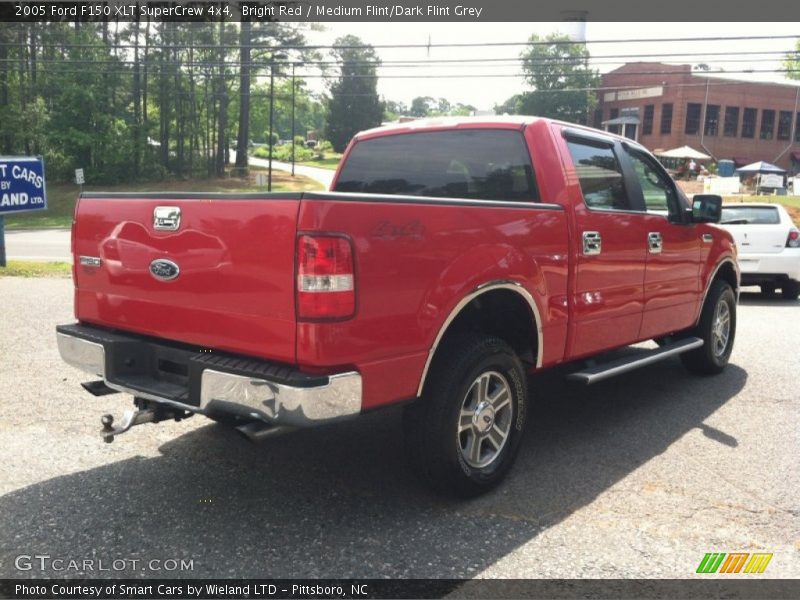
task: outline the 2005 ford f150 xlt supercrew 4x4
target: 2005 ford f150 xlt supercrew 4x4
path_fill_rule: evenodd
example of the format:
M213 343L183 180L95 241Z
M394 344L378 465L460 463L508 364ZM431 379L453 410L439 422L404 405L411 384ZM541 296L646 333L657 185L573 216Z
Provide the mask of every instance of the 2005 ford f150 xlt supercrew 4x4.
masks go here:
M230 424L251 438L335 421L397 403L406 403L404 419L409 457L422 476L436 486L464 495L476 495L497 483L513 464L525 426L528 372L574 361L571 381L587 384L678 354L690 371L719 373L728 362L734 340L739 277L731 235L717 227L721 201L718 196L695 196L691 204L658 162L636 142L595 130L544 119L520 117L415 122L362 132L351 141L328 193L211 194L85 193L78 200L73 228L75 324L59 326L56 335L63 360L99 378L83 385L96 396L119 391L134 395L134 406L117 425L108 414L101 430L107 442L136 424L200 414ZM604 362L592 359L607 351L654 338L660 347Z

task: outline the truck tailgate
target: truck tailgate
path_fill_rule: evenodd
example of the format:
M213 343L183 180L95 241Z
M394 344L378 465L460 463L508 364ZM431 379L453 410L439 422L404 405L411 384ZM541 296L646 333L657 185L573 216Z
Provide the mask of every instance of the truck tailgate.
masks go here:
M73 252L75 264L75 316L81 321L195 345L290 363L295 362L294 249L300 194L243 194L239 197L205 194L147 195L120 195L84 194L78 202L73 230ZM180 222L175 230L155 228L155 209L168 207L180 210Z

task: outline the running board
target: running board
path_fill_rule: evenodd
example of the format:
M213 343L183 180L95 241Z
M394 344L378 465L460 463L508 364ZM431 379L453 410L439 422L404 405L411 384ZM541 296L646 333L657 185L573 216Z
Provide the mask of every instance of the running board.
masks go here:
M689 337L659 348L643 352L631 357L627 357L596 365L581 371L573 373L567 376L568 381L589 385L617 375L631 371L660 361L670 357L701 347L704 343L702 339L697 337Z

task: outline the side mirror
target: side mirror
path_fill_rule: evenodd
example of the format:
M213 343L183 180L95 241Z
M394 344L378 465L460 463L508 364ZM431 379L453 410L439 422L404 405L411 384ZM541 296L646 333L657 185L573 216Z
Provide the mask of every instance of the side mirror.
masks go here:
M722 198L718 195L703 194L699 194L694 196L692 200L691 217L692 222L697 223L720 223L721 217Z

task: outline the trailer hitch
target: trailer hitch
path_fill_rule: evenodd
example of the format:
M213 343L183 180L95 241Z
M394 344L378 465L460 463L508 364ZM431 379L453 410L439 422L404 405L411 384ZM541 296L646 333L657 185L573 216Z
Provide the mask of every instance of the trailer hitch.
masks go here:
M109 443L113 442L115 437L126 432L134 426L146 423L157 423L169 419L180 421L193 415L194 413L178 409L167 408L157 404L153 407L148 401L137 398L134 401L136 407L125 411L118 426L114 426L114 417L110 414L103 415L101 419L102 427L101 432L104 442Z

